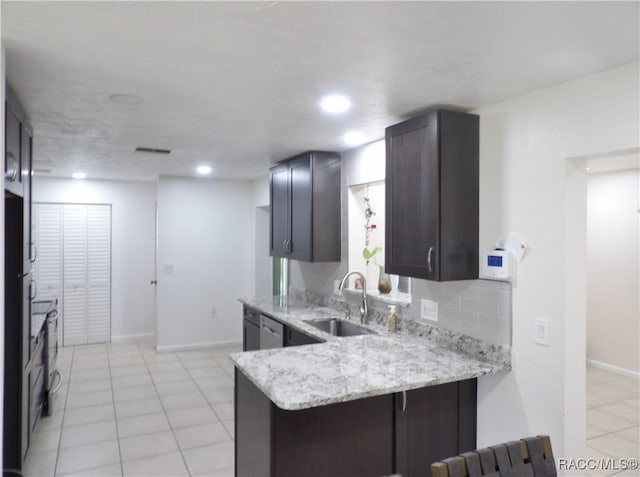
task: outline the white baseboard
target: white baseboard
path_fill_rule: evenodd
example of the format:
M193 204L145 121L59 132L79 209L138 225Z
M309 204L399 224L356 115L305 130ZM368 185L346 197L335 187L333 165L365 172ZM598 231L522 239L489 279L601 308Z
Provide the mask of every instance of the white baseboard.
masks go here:
M223 347L231 345L241 345L243 341L232 340L230 341L220 341L212 342L198 343L183 345L156 346L156 351L160 353L165 352L187 351L194 350L209 348L216 348Z
M633 378L640 380L640 372L638 372L619 367L605 363L601 362L595 360L587 359L587 365L617 374L628 377Z
M116 335L111 337L111 342L113 343L124 342L134 341L140 339L151 337L155 336L155 333L141 333L143 334L127 335Z

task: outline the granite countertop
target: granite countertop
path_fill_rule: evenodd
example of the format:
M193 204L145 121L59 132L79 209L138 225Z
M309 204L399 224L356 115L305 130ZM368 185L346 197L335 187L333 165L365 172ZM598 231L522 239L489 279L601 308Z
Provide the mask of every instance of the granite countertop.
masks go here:
M273 402L281 409L297 410L420 388L426 386L473 378L510 369L509 352L488 353L473 339L462 341L470 344L468 351L443 344L442 339L436 339L431 335L423 336L389 333L380 326L367 326L379 334L348 337L336 337L312 327L303 321L329 317L343 318L344 314L333 309L300 303L281 306L269 298L254 298L240 301L269 315L291 327L324 341L324 343L275 349L237 353L229 355L236 367L242 372Z

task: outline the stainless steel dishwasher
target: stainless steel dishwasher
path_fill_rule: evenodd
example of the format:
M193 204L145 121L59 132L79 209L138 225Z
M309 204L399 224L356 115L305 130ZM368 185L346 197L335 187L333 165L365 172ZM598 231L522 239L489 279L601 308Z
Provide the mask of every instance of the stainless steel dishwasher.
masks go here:
M284 325L281 323L261 313L260 320L260 349L280 348L284 346Z

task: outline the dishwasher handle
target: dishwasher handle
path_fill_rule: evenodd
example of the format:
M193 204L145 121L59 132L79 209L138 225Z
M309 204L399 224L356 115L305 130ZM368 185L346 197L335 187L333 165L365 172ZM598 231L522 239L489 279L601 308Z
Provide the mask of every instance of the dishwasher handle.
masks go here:
M260 349L266 349L279 348L284 346L284 325L281 323L265 315L260 315Z

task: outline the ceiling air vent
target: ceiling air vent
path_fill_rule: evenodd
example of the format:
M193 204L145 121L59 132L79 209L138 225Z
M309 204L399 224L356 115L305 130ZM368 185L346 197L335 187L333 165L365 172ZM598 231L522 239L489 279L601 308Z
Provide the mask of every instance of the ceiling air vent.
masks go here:
M135 150L136 153L143 152L143 153L164 154L170 154L171 150L165 149L154 148L144 147L137 147Z

